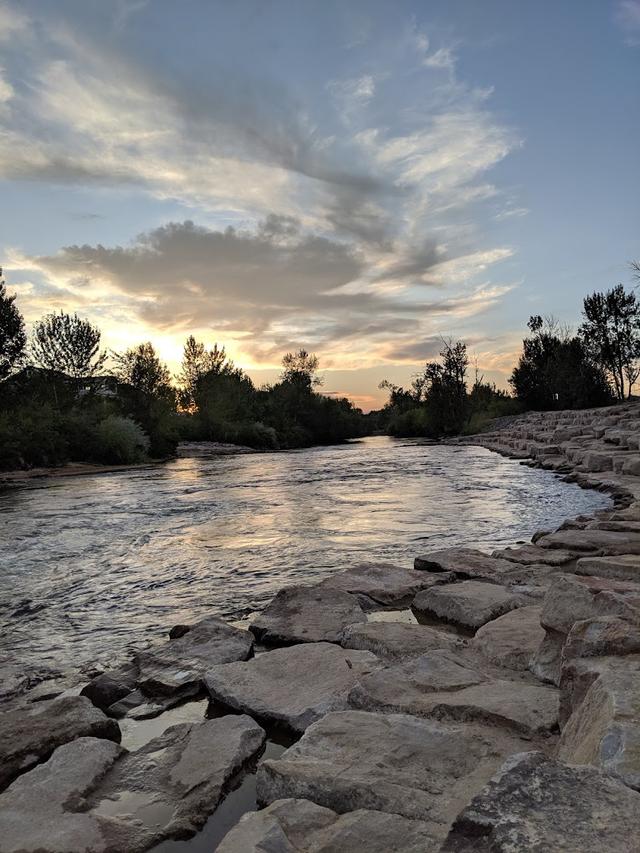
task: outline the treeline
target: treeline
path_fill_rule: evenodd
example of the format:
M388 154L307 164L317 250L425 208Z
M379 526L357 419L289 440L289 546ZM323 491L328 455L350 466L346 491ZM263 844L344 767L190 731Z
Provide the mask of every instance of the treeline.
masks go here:
M415 376L409 390L385 381L380 386L389 389L389 400L383 410L372 414L376 427L393 435L438 437L482 431L495 418L518 414L526 410L552 410L594 407L611 404L629 398L640 375L640 302L633 290L627 291L621 284L608 291L587 296L583 302L582 321L576 333L560 325L553 317L532 316L528 323L530 335L524 339L522 352L509 380L512 393L505 392L486 382L476 373L474 381L469 388L468 375L469 361L465 342L444 341L439 361L428 362L422 372ZM640 264L632 263L636 279L640 279Z
M363 434L367 426L361 411L346 399L319 394L318 358L303 350L285 355L280 381L257 389L249 377L228 358L224 348L207 348L192 336L186 340L180 374L173 378L151 343L141 343L121 353L109 353L100 349L101 331L85 319L62 312L45 316L34 326L29 339L14 297L7 293L0 269L0 470L58 465L68 462L89 462L105 464L127 464L172 457L180 440L210 440L236 443L262 449L282 449L337 442Z

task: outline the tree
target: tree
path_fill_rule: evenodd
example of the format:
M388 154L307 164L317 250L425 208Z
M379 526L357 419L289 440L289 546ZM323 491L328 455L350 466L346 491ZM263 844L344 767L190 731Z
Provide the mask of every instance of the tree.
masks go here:
M6 291L5 283L2 277L2 271L0 267L0 380L5 378L21 363L26 347L26 336L23 318L15 304L15 295L9 296Z
M318 356L308 353L306 350L302 349L294 353L288 353L284 356L282 361L283 369L281 376L281 381L310 391L313 387L317 387L323 385L323 379L317 375L319 364Z
M613 387L615 395L620 401L631 394L632 388L640 373L637 366L637 361L640 356L640 304L634 292L626 292L624 285L620 284L605 293L594 293L584 299L583 310L584 321L581 326L579 333L585 347L595 360L605 371Z
M77 380L85 379L99 374L107 357L106 352L99 352L99 346L101 335L99 329L86 320L82 320L75 314L71 315L61 311L59 314L49 314L42 318L33 328L30 349L31 356L36 365L53 372L59 372Z
M176 377L181 387L179 394L180 405L185 411L193 410L196 405L195 399L197 386L200 379L208 373L219 374L231 374L235 369L232 361L228 360L224 346L220 349L215 343L212 350L207 350L203 343L196 341L194 336L190 335L185 342L181 367L181 372Z
M531 335L523 340L523 351L510 379L511 384L518 400L528 408L538 410L577 408L602 405L611 401L611 395L605 374L586 349L581 338L572 335L568 329L563 327L552 317L543 318L538 315L530 317L528 324Z
M170 373L167 367L158 357L153 346L149 341L128 349L123 354L113 353L115 364L115 373L120 381L153 398L169 400L173 399L174 393L171 383Z

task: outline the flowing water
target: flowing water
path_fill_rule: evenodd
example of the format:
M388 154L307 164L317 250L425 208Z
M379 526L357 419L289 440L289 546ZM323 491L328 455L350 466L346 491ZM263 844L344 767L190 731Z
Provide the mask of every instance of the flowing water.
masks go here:
M234 621L261 607L284 584L313 582L358 560L391 561L409 567L416 553L454 545L468 545L488 550L528 539L536 529L557 526L563 519L608 506L608 497L562 482L550 472L530 469L481 448L430 445L413 441L374 437L342 445L295 452L181 459L159 466L106 474L63 478L0 492L0 652L25 667L45 665L68 674L95 663L111 664L124 657L126 650L158 639L175 623L192 622L214 613Z

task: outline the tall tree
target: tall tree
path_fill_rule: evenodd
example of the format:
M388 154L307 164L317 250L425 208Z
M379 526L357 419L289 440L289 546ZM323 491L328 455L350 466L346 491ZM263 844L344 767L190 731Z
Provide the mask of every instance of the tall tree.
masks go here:
M145 342L128 349L123 353L112 353L115 364L115 374L122 382L151 397L162 399L172 399L174 394L171 384L171 377L168 368L159 358L151 342Z
M288 353L284 356L282 361L283 369L281 376L281 381L287 383L309 390L323 384L323 379L318 376L319 360L317 356L302 349L294 353Z
M61 311L59 314L49 314L42 318L33 328L30 346L30 353L35 364L45 369L62 373L76 380L84 379L100 374L108 354L99 350L101 335L100 331L88 321Z
M604 293L594 293L584 299L583 310L584 320L578 332L587 350L606 372L613 387L616 397L621 400L631 395L632 388L640 373L637 362L640 357L640 302L633 291L627 293L622 283Z
M233 362L228 359L224 347L220 348L215 343L212 350L206 350L204 343L197 341L194 336L190 335L185 342L180 373L176 377L181 387L179 397L181 407L186 410L193 409L196 405L196 398L198 383L205 375L211 373L215 375L233 373L234 369Z
M4 280L2 276L2 270L0 267L0 380L6 378L21 362L23 358L27 341L23 318L15 304L15 295L11 296L7 294Z

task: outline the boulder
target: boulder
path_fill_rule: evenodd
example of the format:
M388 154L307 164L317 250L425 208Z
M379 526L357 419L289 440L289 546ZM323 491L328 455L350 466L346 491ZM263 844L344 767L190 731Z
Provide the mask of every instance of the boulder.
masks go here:
M492 557L508 560L526 566L542 564L553 567L560 567L565 565L570 562L575 558L575 554L569 551L545 549L532 544L530 545L525 545L494 551Z
M362 678L350 693L349 704L359 710L409 714L420 717L429 717L467 722L476 721L509 727L522 732L547 732L556 727L558 722L558 690L524 683L490 679L478 672L467 667L449 652L435 651L373 673Z
M0 714L0 791L18 776L49 757L56 747L81 737L103 738L119 743L121 735L118 724L92 705L88 699L76 695L38 703L31 707L13 710Z
M597 616L592 618L575 622L566 638L562 651L563 662L575 658L579 658L614 655L623 656L640 652L640 627L638 623L618 616Z
M49 761L17 779L0 798L0 833L3 853L111 853L115 850L142 853L165 839L187 837L201 827L223 797L230 783L263 746L266 734L255 722L246 716L228 716L195 724L175 725L136 751L129 753L110 743L105 744L94 738L81 738L57 749Z
M210 669L205 678L205 683L213 699L234 710L248 713L257 719L281 725L296 732L302 732L311 724L330 711L346 710L348 693L360 678L381 666L379 659L370 652L346 650L330 643L305 643L264 653L247 662L221 665Z
M640 789L640 664L637 659L628 659L611 667L601 667L594 673L595 678L563 728L558 751L558 758L570 764L592 764L613 775L619 776L624 783L636 789ZM573 699L574 703L580 696L574 691Z
M86 697L97 707L106 712L109 708L132 692L136 687L138 676L138 667L132 664L112 670L109 670L97 676L82 689L81 695Z
M568 635L575 623L591 619L595 616L620 616L631 621L640 620L640 600L636 594L637 585L619 581L575 575L562 575L551 586L543 604L540 621L546 632L545 637L538 650L532 659L530 668L535 675L543 680L559 684L562 661L562 651Z
M414 558L414 566L416 570L431 572L451 572L459 579L486 578L499 578L502 573L513 569L513 561L490 556L478 550L459 548L451 548L434 552Z
M200 828L226 794L229 785L259 753L265 743L265 734L262 728L247 716L230 715L197 723L175 725L137 750L122 757L86 799L87 806L94 817L108 820L111 826L135 826L137 831L124 849L129 853L146 850L165 839L188 837Z
M229 625L218 618L209 618L197 624L178 638L170 640L150 651L138 652L133 659L139 670L138 685L147 696L164 696L179 692L185 693L200 687L205 673L213 665L248 659L251 655L254 641L251 633Z
M523 853L527 851L574 853L630 853L640 835L640 794L627 788L617 780L590 767L569 767L536 751L512 756L485 788L458 816L442 848L442 853Z
M389 853L396 850L405 853L436 853L439 845L433 839L425 822L407 819L398 815L361 809L341 815L303 799L277 800L262 811L246 813L216 848L218 853L327 853Z
M640 583L640 555L625 554L616 556L602 557L583 557L577 561L575 573L579 575L597 576L603 578L635 581Z
M541 537L536 544L543 548L566 550L576 552L592 552L599 555L611 555L640 554L640 535L617 531L613 531L589 529L564 529Z
M355 596L337 589L303 586L292 586L279 591L267 606L264 611L256 616L250 627L257 639L267 644L280 645L289 645L306 642L339 642L344 628L348 625L366 621L366 616Z
M475 630L488 622L525 603L521 597L502 587L495 584L477 581L466 581L458 583L439 586L418 593L411 607L420 614L445 621L468 630Z
M135 827L127 828L114 825L78 808L87 792L96 786L112 766L123 750L111 741L89 737L81 737L71 742L59 747L47 761L21 776L0 797L0 834L2 853L69 853L76 850L85 853L106 853L112 849L129 850L129 841L135 836L134 843L139 844L140 838Z
M388 563L360 563L329 576L318 585L319 588L337 589L357 596L360 603L365 609L374 609L378 607L407 607L418 592L435 584L445 583L453 579L451 575L444 573L433 576L412 569L408 569Z
M302 738L279 758L261 761L257 775L257 798L262 805L287 797L307 799L340 813L363 809L393 813L428 823L430 833L436 838L443 837L456 814L485 784L509 754L523 750L523 741L505 732L478 726L453 725L400 714L379 714L356 711L330 713L308 728Z
M478 649L487 660L496 665L515 670L524 671L528 669L531 659L538 649L545 635L545 631L540 624L541 606L530 606L520 608L505 614L479 628L472 641L472 646Z
M454 649L463 647L463 640L452 633L441 631L425 625L396 622L370 622L351 625L344 629L340 643L345 648L367 650L384 659L393 660L415 657L436 649Z

